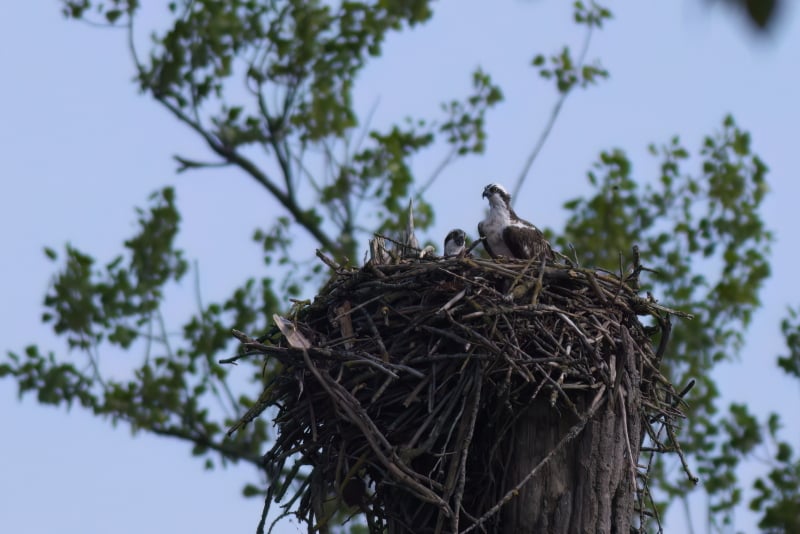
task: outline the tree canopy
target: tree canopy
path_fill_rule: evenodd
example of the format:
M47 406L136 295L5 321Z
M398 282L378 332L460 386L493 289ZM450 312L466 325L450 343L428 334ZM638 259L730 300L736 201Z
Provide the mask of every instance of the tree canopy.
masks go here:
M320 1L184 0L169 3L170 24L154 32L149 50L140 50L133 39L141 8L135 0L61 0L66 17L119 28L127 34L138 88L206 143L208 160L175 156L178 173L224 166L258 183L265 196L281 206L268 231L256 230L253 236L271 270L243 281L226 300L203 305L181 325L181 340L169 339L162 313L165 290L192 271L185 253L175 245L181 222L173 188L153 192L146 207L136 209L137 231L123 241L121 253L106 264L74 246L44 249L58 270L44 300L43 320L76 351L66 356L45 351L36 345L10 351L0 365L0 375L16 381L21 395L34 392L40 404L78 405L109 421L126 423L134 429L184 440L208 468L243 462L255 467L253 482L242 489L246 496L263 495L265 484L260 458L272 430L262 418L228 439L224 431L257 399L239 386L245 372L255 384L263 379L260 365L232 370L217 363L233 350L230 328L253 332L267 331L274 313L288 312L286 302L325 282L322 267L297 254L297 229L339 262L359 263L371 232L400 232L408 200L414 200L416 228L425 230L437 214L422 194L458 159L481 156L488 140L484 120L503 100L503 91L484 67L465 74L465 96L444 102L438 117L417 117L414 110L403 110L410 116L385 130L371 129L370 118L356 114L352 92L365 65L379 59L387 36L430 21L436 5L428 0L325 3ZM662 510L698 491L707 492L710 522L717 527L732 523L735 510L745 504L759 514L761 528L773 532L800 532L800 459L782 434L779 414L758 421L744 403L723 407L711 370L739 355L770 270L771 231L763 221L763 199L768 190L768 167L753 150L750 133L729 115L696 146L687 146L678 135L648 147L659 168L656 176L639 176L626 150L612 146L601 152L587 175L591 193L565 201L566 227L546 230L555 244L582 265L617 271L634 243L650 272L647 289L670 306L694 314L694 321L676 323L665 361L675 384L697 383L688 397L688 421L677 438L704 484L698 488L657 460L655 486ZM610 75L599 60L590 58L592 33L605 30L613 13L595 2L575 2L569 14L587 37L578 53L568 46L531 55L531 67L552 84L557 101L514 187L518 192L569 95L601 83ZM800 379L800 308L792 308L781 325L788 350L776 362L787 375ZM744 504L738 473L743 460L766 443L772 452L754 486L757 497ZM112 349L128 350L141 358L129 380L112 378L98 365L100 353ZM424 180L412 172L411 159L430 149L444 155ZM776 4L744 2L757 26L767 26ZM243 83L247 97L232 97Z

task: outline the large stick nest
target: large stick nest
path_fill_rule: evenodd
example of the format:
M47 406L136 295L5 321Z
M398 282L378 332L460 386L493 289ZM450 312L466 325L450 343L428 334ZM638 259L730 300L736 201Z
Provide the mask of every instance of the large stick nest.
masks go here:
M372 532L384 532L388 525L420 532L478 530L494 531L500 507L513 497L496 472L505 464L500 444L521 411L535 402L546 403L556 410L573 412L583 423L591 414L575 405L594 406L620 384L615 358L632 344L641 376L641 425L660 448L659 433L652 429L680 417L679 396L659 368L669 329L671 311L638 294L638 266L624 276L564 265L534 265L530 262L499 262L468 258L405 261L395 265L370 265L360 269L334 267L333 277L313 302L299 308L287 318L275 317L279 331L258 341L238 332L243 352L229 361L254 353L267 355L269 363L279 362L260 399L230 432L254 419L268 407L276 407L277 438L264 459L271 484L267 500L281 500L315 531L326 531L332 517L341 511L363 512ZM639 513L646 514L646 474L638 473ZM577 403L580 395L595 402ZM649 315L646 327L638 318Z

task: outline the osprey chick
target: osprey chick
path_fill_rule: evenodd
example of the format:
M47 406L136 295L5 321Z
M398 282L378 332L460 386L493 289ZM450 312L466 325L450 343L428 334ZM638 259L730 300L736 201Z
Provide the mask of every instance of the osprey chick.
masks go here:
M554 260L554 255L550 245L540 230L531 223L518 217L512 208L510 202L511 196L505 188L498 184L489 184L483 191L482 196L488 199L490 207L489 214L478 226L479 235L484 239L483 246L492 258L502 257L520 259Z
M444 242L444 253L445 257L454 256L464 253L466 250L465 246L466 242L466 235L464 231L460 229L452 229L447 235Z

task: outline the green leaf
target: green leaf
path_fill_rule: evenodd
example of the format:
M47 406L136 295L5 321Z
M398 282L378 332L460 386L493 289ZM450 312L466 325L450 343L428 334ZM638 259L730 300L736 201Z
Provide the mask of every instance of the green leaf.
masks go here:
M109 10L105 12L105 17L110 24L114 24L119 18L122 14L122 11L118 9L112 9L114 10Z
M246 484L242 491L243 496L248 497L252 497L264 494L263 490L259 488L252 484Z

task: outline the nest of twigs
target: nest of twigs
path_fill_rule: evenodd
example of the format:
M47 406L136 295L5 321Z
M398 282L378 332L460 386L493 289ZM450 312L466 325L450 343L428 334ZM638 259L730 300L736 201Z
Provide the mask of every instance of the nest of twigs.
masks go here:
M531 262L501 262L469 258L408 260L393 265L368 265L362 269L342 268L325 259L334 275L313 302L299 307L287 318L276 318L278 330L258 341L236 331L243 350L228 362L251 354L262 354L278 364L260 399L231 431L255 418L268 407L276 407L277 436L264 461L271 484L267 500L281 501L314 531L325 531L342 512L363 513L371 532L406 530L417 532L496 531L500 508L514 495L501 475L505 451L500 444L521 411L536 402L562 412L572 412L585 423L598 403L619 385L614 361L623 344L632 345L640 372L640 439L648 433L659 449L660 432L653 429L680 417L680 396L659 370L669 331L669 310L638 294L638 265L625 273L615 274L565 265L535 265ZM638 513L654 513L642 468L638 466Z

